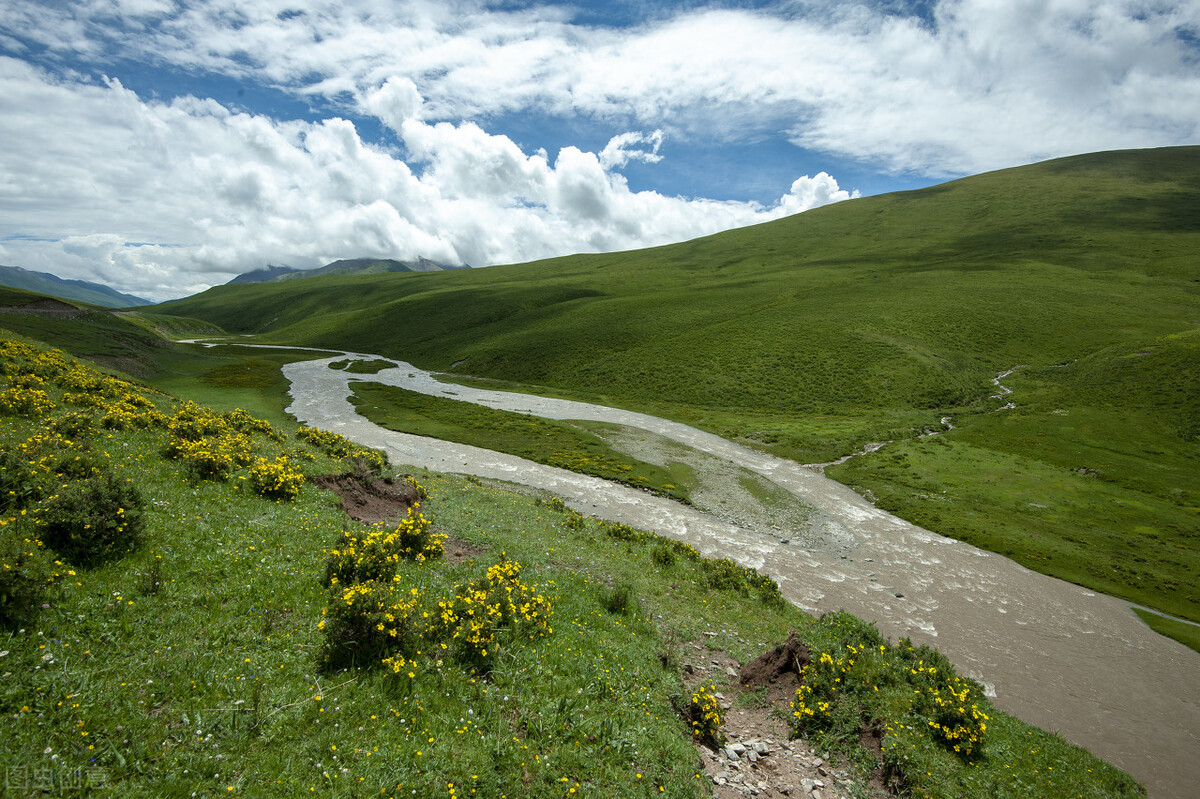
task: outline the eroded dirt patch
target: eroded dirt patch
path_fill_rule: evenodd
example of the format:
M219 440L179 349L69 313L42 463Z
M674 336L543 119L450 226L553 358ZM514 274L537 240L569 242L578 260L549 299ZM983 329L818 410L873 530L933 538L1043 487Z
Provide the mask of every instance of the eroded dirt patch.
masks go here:
M384 522L399 521L411 506L417 503L420 497L416 488L410 483L388 477L377 478L355 473L347 473L339 475L313 478L313 484L337 494L346 513L355 520L370 524Z

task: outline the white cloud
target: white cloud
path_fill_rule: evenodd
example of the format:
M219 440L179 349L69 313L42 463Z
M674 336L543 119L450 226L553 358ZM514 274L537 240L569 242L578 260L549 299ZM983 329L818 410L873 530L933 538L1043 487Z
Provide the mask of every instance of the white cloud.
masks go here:
M627 132L613 137L599 154L600 161L604 167L610 169L625 166L631 159L650 163L657 163L663 158L657 153L664 139L663 130L656 130L649 134L641 132ZM636 145L647 145L649 150Z
M788 130L798 145L924 175L962 174L1079 151L1193 142L1200 137L1200 86L1195 38L1200 22L1199 0L1011 0L942 0L934 7L933 22L875 12L868 4L813 2L780 6L790 13L712 8L660 17L626 30L574 24L564 6L538 6L506 11L482 2L431 3L384 0L267 0L249 5L232 0L199 1L165 17L149 0L121 28L99 12L68 6L46 9L17 2L9 29L52 48L98 55L104 51L262 80L300 93L351 94L362 108L394 126L420 108L424 119L455 121L533 109L552 114L632 121L633 126L738 142Z
M1077 152L1200 141L1200 0L939 0L930 21L882 14L865 3L808 0L763 10L706 8L658 16L626 29L574 23L570 7L416 0L195 0L103 0L48 4L17 0L5 6L0 45L24 58L44 47L41 61L62 67L54 79L17 59L0 61L0 261L88 278L117 273L121 290L170 297L272 261L307 266L355 253L487 264L586 250L642 247L756 222L849 196L827 172L801 178L771 207L632 191L618 171L633 161L657 163L663 143L720 145L736 161L764 138L785 135L798 146L892 172L935 177L965 174ZM396 135L397 151L366 143L349 120L291 121L242 112L199 97L160 102L71 70L102 70L128 59L223 75L337 103L347 116L373 116ZM594 153L578 146L531 153L489 129L491 118L528 112L576 121L609 143Z
M19 61L0 58L0 136L13 145L0 151L0 241L0 261L70 277L101 281L126 292L157 299L180 296L272 262L312 267L341 257L369 255L483 265L586 251L622 249L660 244L762 221L849 196L827 175L800 179L775 206L669 197L650 191L634 192L614 168L633 158L655 161L661 132L615 136L600 155L565 146L551 164L545 153L526 154L507 137L490 134L474 123L422 122L420 100L408 82L392 81L368 99L389 114L409 163L394 152L363 142L353 123L337 117L310 124L235 112L209 100L186 97L167 103L145 101L114 80L101 85L53 80Z

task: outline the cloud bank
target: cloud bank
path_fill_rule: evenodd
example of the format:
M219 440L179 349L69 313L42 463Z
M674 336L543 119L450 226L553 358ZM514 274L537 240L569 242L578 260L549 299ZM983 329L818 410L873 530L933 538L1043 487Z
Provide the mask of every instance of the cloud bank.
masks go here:
M784 0L764 8L647 4L638 19L614 21L566 5L376 0L196 0L84 0L50 5L16 0L0 19L0 200L0 262L93 280L157 299L186 294L272 261L307 267L354 254L487 265L575 252L643 247L770 219L852 196L823 168L779 177L780 196L755 202L631 189L626 173L648 176L695 145L727 152L730 164L752 163L761 142L782 139L820 159L888 173L939 179L1079 152L1200 142L1200 0L945 0L917 3ZM190 92L134 93L119 78L133 64L182 76L207 76L269 89L321 112L283 114ZM546 150L523 147L501 121L521 116L561 122L584 137Z

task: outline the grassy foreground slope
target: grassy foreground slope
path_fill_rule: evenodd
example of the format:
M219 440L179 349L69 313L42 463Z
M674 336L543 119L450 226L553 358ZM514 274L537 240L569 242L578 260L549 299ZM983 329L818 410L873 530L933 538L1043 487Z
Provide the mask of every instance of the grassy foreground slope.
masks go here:
M873 492L894 510L938 530L1009 553L1024 564L1200 621L1196 420L1200 364L1193 332L1200 321L1200 147L1090 154L976 176L932 188L839 203L779 221L666 247L451 273L318 279L287 285L221 287L159 309L291 343L345 347L403 358L422 366L521 384L674 417L805 462L829 460L872 441L909 439L951 415L957 428L936 440L964 456L951 458L930 447L916 470L929 486L912 486L886 464L888 448L833 475ZM1044 489L1069 482L1081 492L1044 514L1041 498L982 504L978 510L946 517L940 512L948 496L965 506L997 484L1010 494L1018 490L1017 474L1037 474ZM1040 380L1038 390L1014 395L1019 413L998 416L992 377L1018 365L1018 381ZM992 466L979 475L960 467L979 458ZM1139 377L1129 370L1138 363L1158 364ZM1115 480L1124 496L1096 490ZM1143 515L1112 512L1119 502ZM999 439L986 432L999 425L1009 431ZM1078 563L1072 552L1096 553Z
M797 730L867 769L881 764L913 795L933 797L1136 797L1144 794L1129 777L1057 737L1002 714L931 649L881 641L871 626L842 613L815 620L783 602L774 583L727 561L704 560L688 546L465 479L421 474L427 494L419 509L379 529L348 519L333 495L304 480L345 469L339 458L368 459L342 438L196 406L29 342L0 336L0 448L7 491L0 494L0 714L0 766L11 794L69 793L159 797L203 795L296 796L682 797L711 795L711 782L698 769L693 729L720 736L716 690L738 693L722 674L688 685L684 673L720 650L744 662L795 629L813 650ZM883 748L872 753L858 749L858 727L875 725ZM416 530L421 547L385 548ZM488 620L479 627L463 623L475 608ZM521 598L521 608L503 605L508 592ZM542 614L527 626L529 606Z

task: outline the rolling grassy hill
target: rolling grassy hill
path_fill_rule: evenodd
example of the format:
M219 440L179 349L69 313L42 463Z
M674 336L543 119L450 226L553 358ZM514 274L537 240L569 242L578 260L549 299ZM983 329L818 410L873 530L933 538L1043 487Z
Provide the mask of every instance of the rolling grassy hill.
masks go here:
M664 247L457 272L318 278L290 283L220 287L156 310L211 321L227 330L295 344L343 347L403 358L420 366L667 415L805 462L828 460L875 440L900 442L830 473L873 494L882 504L926 526L1009 554L1026 565L1195 620L1200 619L1200 503L1196 421L1200 412L1200 147L1091 154L981 175L926 189L844 202L766 224ZM1013 367L1014 408L1003 412L990 379ZM922 440L916 438L952 416L955 430Z

